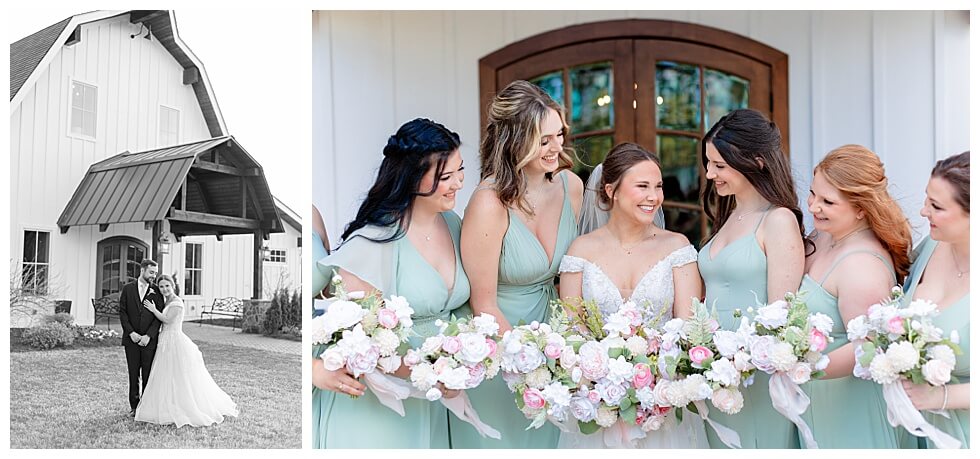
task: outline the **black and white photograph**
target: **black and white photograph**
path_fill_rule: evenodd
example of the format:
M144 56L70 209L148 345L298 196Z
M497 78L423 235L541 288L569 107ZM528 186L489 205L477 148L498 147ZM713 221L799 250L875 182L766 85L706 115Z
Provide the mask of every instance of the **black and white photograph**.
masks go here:
M290 89L309 78L291 79L280 67L280 51L308 35L284 33L297 16L286 11L236 10L73 10L10 10L10 213L10 448L245 448L302 448L302 380L302 208L308 205L307 140L293 141L309 124L309 103Z

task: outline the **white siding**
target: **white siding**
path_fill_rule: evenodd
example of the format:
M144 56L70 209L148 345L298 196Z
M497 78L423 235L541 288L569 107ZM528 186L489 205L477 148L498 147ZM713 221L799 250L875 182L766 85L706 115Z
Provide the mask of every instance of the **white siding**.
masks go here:
M462 135L462 152L469 171L456 208L461 214L478 179L479 103L478 59L509 44L543 32L575 24L625 18L670 19L719 28L755 39L789 54L790 152L801 200L808 189L812 168L829 150L849 142L870 147L883 158L894 194L922 236L924 222L918 215L929 170L935 160L966 150L969 143L969 12L902 12L688 11L549 12L468 11L464 12L380 12L322 11L313 14L314 130L314 203L319 207L334 245L373 179L387 138L402 123L416 117L430 117Z
M100 233L97 226L71 227L67 234L60 234L55 223L91 164L124 151L141 151L157 147L159 104L180 109L180 141L184 143L211 137L191 86L182 84L183 69L158 41L129 37L140 26L129 23L127 15L82 25L82 41L70 47L61 46L49 65L40 69L36 83L21 89L24 95L19 105L10 109L10 238L11 258L21 260L24 228L51 231L51 270L58 298L69 299L78 324L91 323L93 318L90 300L95 292L97 242L109 237L125 234L149 242L151 232L141 223L111 225L106 232ZM70 103L69 90L72 78L98 87L96 141L83 140L68 136ZM251 275L233 277L229 282L250 285ZM170 272L171 263L165 260L163 272ZM247 249L245 255L251 252L251 239L248 235ZM236 270L250 270L251 260L248 264ZM232 290L230 286L219 291Z

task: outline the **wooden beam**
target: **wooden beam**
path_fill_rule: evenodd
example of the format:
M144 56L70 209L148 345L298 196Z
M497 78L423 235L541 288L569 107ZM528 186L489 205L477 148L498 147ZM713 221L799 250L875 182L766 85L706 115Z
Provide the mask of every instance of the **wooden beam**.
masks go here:
M152 230L155 223L154 221L145 221L144 224L144 229L147 230Z
M159 250L159 243L162 233L162 221L153 221L152 237L150 242L151 246L152 259L158 264L158 269L161 274L166 272L162 260L162 255Z
M185 85L191 85L199 81L199 72L197 67L184 68L182 82Z
M202 204L203 204L205 213L210 213L212 208L208 198L202 185L200 181L195 178L193 183L197 188L197 190L201 198Z
M60 234L66 234L68 231L70 227L71 226L59 226Z
M99 224L99 232L104 232L108 230L109 224Z
M130 22L134 24L136 23L149 21L159 16L166 14L167 12L163 10L135 10L130 13Z
M246 187L246 182L243 177L239 177L240 192L241 204L241 218L247 218L247 205L248 201Z
M262 209L258 196L254 188L251 183L247 183L247 189L249 196L251 202L256 213L257 218L261 220L265 220L265 213Z
M216 233L215 236L217 241L221 242L222 240L223 242L223 233Z
M263 270L262 243L263 239L261 236L262 232L257 231L253 235L253 292L252 299L261 299L262 297Z
M233 217L221 215L187 211L171 208L167 216L172 220L210 225L254 230L258 230L262 228L262 222L258 220Z
M243 176L247 177L252 176L258 176L261 174L259 168L246 168L244 169L220 164L216 162L211 162L199 159L192 163L192 168L213 172L226 174L236 176Z
M188 180L186 176L185 176L181 186L180 193L181 193L180 210L187 210L186 202L187 188L187 182Z

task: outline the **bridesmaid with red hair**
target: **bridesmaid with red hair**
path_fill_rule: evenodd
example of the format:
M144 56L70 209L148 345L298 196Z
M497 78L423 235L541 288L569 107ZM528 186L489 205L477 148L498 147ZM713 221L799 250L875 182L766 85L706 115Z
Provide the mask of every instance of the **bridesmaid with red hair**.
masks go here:
M811 312L823 313L833 319L832 340L825 351L830 359L824 379L807 382L803 387L811 399L810 407L802 416L810 427L819 448L895 448L899 446L899 431L888 423L885 404L880 388L872 381L858 379L852 375L855 359L853 347L847 340L846 323L865 312L869 306L887 297L892 287L907 274L910 266L911 228L900 207L890 195L883 165L875 153L860 145L845 145L830 152L815 168L808 199L808 207L814 219L814 231L810 236L816 250L807 256L801 288Z

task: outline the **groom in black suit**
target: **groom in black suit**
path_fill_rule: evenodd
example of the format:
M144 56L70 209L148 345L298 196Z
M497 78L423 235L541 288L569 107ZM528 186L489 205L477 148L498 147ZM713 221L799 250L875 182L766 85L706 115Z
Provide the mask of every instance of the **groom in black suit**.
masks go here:
M140 378L142 375L142 388L145 389L156 349L161 324L152 313L144 309L143 302L150 301L154 303L157 310L162 311L164 306L163 298L155 284L158 267L154 260L142 260L140 274L136 281L123 286L119 300L119 316L123 331L122 344L125 349L129 378L129 400L131 408L130 415L134 414L140 400Z

